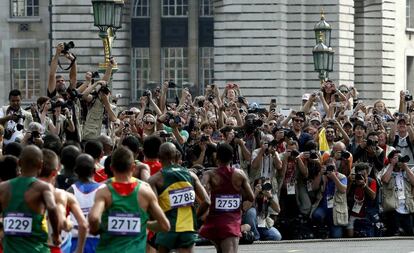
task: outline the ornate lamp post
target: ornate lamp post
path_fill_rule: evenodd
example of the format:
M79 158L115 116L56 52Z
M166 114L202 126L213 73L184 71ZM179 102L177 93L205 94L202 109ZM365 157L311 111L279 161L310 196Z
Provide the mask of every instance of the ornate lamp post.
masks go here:
M116 37L116 31L122 27L121 21L122 13L122 9L124 5L124 0L92 0L94 20L94 25L99 28L99 37L103 40L105 58L105 62L99 64L99 71L103 73L110 62L113 41ZM114 66L112 73L116 72L118 66Z
M313 50L314 69L319 73L319 77L321 84L328 78L329 72L332 72L333 68L333 62L334 52L331 46L331 32L332 28L325 20L323 12L321 14L321 20L314 26L316 44Z

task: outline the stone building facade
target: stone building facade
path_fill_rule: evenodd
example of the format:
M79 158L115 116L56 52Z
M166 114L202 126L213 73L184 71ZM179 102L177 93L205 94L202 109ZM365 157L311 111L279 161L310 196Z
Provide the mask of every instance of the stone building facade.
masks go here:
M396 107L399 90L408 89L414 93L414 46L412 35L414 31L414 0L399 1L395 0L254 0L127 0L123 14L123 27L118 32L113 48L113 54L118 61L119 71L113 75L113 93L122 95L120 103L124 105L135 104L142 91L152 87L165 80L174 80L179 87L188 85L195 95L201 91L204 85L213 81L221 87L228 82L238 82L243 88L243 93L250 101L267 104L271 98L276 98L281 107L297 107L300 103L300 94L309 93L319 88L318 74L313 71L312 49L315 44L313 26L319 20L321 9L325 12L326 20L332 25L332 46L335 51L334 70L329 77L338 84L354 85L360 92L360 98L368 102L383 98L389 106ZM83 0L18 1L6 0L0 2L0 30L2 34L0 58L0 88L3 92L0 101L3 105L7 100L7 93L13 87L27 89L25 98L29 101L32 94L46 94L48 64L55 45L61 41L74 40L78 57L78 79L82 80L86 71L96 70L99 62L103 62L102 43L97 34L98 29L94 27L91 2ZM32 71L17 63L16 57L26 57L20 61L37 67ZM39 55L35 60L27 57L29 53ZM27 4L24 8L14 6L17 2ZM38 7L27 6L28 2L37 3ZM33 71L40 73L34 77L30 76ZM35 51L25 50L18 50L31 47ZM33 83L37 85L35 89L30 88Z

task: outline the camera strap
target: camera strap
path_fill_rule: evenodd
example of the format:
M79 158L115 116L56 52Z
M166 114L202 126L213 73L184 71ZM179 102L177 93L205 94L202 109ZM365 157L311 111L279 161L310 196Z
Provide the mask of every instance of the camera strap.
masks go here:
M75 54L74 53L70 53L74 58L72 59L70 64L69 65L66 69L63 68L59 59L58 60L58 66L61 67L59 68L63 70L67 70L71 69L75 62L77 58Z

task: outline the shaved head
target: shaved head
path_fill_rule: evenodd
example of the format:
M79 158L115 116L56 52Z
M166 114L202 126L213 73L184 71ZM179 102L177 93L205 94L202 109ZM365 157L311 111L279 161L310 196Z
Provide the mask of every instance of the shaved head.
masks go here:
M25 171L30 172L42 169L43 159L43 154L42 152L37 146L33 145L29 145L24 148L19 158L19 164L23 173L24 173Z
M77 175L81 178L87 178L92 177L95 170L95 162L93 158L93 157L88 154L80 154L76 159L75 171Z
M340 151L345 151L346 149L346 147L344 143L340 141L339 141L335 143L333 147L333 149L335 152Z
M167 162L171 162L175 161L176 156L176 152L177 150L174 144L169 142L165 142L167 143L164 143L160 146L159 155L161 161Z

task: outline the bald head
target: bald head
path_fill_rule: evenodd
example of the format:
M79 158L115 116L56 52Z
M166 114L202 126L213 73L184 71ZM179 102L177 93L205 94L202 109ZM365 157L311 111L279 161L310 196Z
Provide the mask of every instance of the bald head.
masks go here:
M344 143L340 141L339 141L335 143L333 147L333 151L337 152L340 151L345 151L346 149L346 147Z
M21 154L19 158L19 164L21 168L22 173L27 172L39 171L42 169L43 159L43 154L42 152L37 146L33 145L28 145L23 149Z
M86 179L92 177L95 169L95 162L92 156L88 154L80 154L76 159L75 168L75 172L78 176L78 177L82 179Z
M171 162L175 161L176 156L176 152L177 150L174 144L170 143L171 142L168 142L164 143L160 146L159 155L161 161L166 162Z

